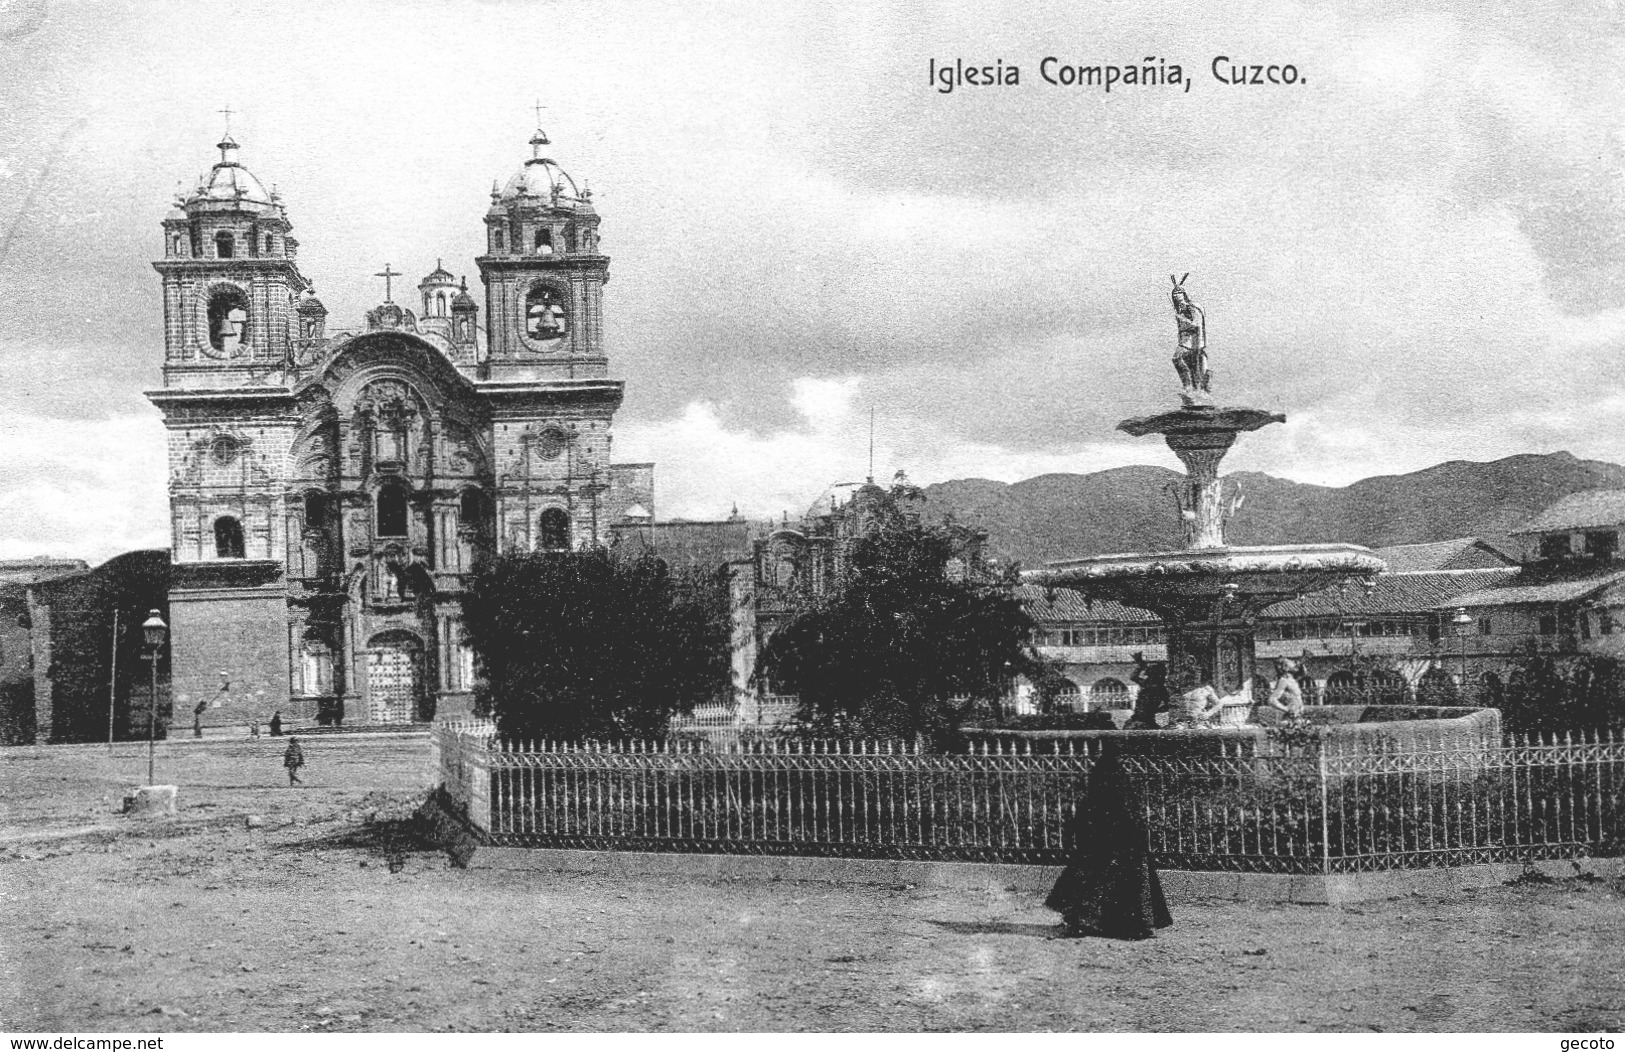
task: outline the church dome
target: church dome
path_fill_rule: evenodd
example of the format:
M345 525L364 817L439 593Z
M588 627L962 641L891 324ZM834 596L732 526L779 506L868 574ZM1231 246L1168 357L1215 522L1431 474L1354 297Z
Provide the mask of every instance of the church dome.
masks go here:
M437 265L434 271L427 275L420 284L420 288L424 286L456 285L456 277L444 269L442 261L437 258Z
M217 146L223 157L200 181L196 191L187 201L189 205L205 202L218 201L265 208L278 208L278 203L274 197L255 176L239 163L235 157L238 146L228 134Z
M477 302L468 294L465 277L459 290L452 300L451 306L454 311L464 310L471 311L477 310Z
M313 290L308 290L298 302L295 309L300 315L317 314L325 315L327 311L324 305L314 294Z
M501 203L510 203L530 199L547 202L553 206L591 212L591 191L578 186L570 175L552 159L541 156L540 149L551 142L539 128L530 141L534 154L507 182L495 196Z

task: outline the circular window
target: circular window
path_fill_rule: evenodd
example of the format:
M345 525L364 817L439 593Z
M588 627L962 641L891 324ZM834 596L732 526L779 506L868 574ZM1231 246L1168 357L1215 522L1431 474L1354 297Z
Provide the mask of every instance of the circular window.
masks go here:
M536 441L536 448L539 456L544 460L554 460L558 458L565 448L567 437L562 431L556 428L548 428L538 435Z
M241 443L233 436L221 434L214 437L210 445L211 454L216 462L221 465L228 465L236 459L241 450Z

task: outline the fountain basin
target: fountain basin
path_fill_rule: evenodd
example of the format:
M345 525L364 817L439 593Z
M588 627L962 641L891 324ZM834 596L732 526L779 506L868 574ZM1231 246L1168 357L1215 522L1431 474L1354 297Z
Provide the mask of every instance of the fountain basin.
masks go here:
M1149 553L1122 553L1051 562L1046 568L1023 575L1027 582L1048 587L1069 587L1090 596L1109 598L1169 617L1208 617L1211 605L1221 599L1235 606L1233 613L1254 612L1273 603L1318 591L1355 577L1370 577L1385 570L1385 563L1366 547L1349 544L1311 544L1198 549Z
M1220 546L1151 553L1122 553L1053 562L1045 569L1024 575L1029 584L1076 589L1087 598L1107 598L1155 613L1166 625L1169 660L1169 688L1175 695L1200 683L1212 685L1225 704L1221 722L1239 724L1254 699L1255 650L1253 624L1257 614L1270 605L1358 578L1369 579L1386 568L1384 562L1367 548L1350 544L1309 544L1246 547Z

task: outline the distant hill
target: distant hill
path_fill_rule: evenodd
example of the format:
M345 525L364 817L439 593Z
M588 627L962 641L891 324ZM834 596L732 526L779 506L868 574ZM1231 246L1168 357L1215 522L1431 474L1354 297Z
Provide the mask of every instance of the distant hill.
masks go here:
M1232 475L1247 496L1243 507L1225 530L1229 542L1246 545L1345 541L1375 547L1476 536L1498 546L1509 546L1508 532L1563 496L1588 489L1625 489L1625 466L1559 454L1521 455L1487 463L1453 461L1408 474L1368 478L1341 488L1304 485L1249 471ZM987 529L993 551L1003 560L1018 560L1030 568L1054 559L1111 552L1161 550L1179 544L1178 512L1168 486L1183 477L1177 472L1159 467L1133 466L1080 475L1050 474L1012 484L979 479L960 480L926 486L929 511Z

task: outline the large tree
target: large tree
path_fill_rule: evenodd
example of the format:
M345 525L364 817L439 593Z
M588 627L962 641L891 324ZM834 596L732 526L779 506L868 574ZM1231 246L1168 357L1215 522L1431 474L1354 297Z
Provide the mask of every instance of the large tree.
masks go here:
M1588 655L1566 660L1529 653L1510 670L1502 697L1484 696L1482 703L1501 707L1504 728L1513 732L1550 734L1625 728L1625 669L1615 657Z
M756 672L777 690L799 695L803 722L829 732L893 738L923 737L937 747L951 746L969 709L977 703L996 702L1008 694L1014 676L1034 673L1040 666L1031 645L1034 623L1006 585L978 571L973 532L952 523L931 526L905 510L918 491L900 486L882 503L864 532L849 542L837 585L781 627L764 646Z
M707 578L677 579L660 559L648 556L625 560L602 550L507 555L478 567L464 603L464 629L483 676L476 704L494 716L504 736L576 739L665 736L670 716L726 696L729 684L727 598L719 581Z

